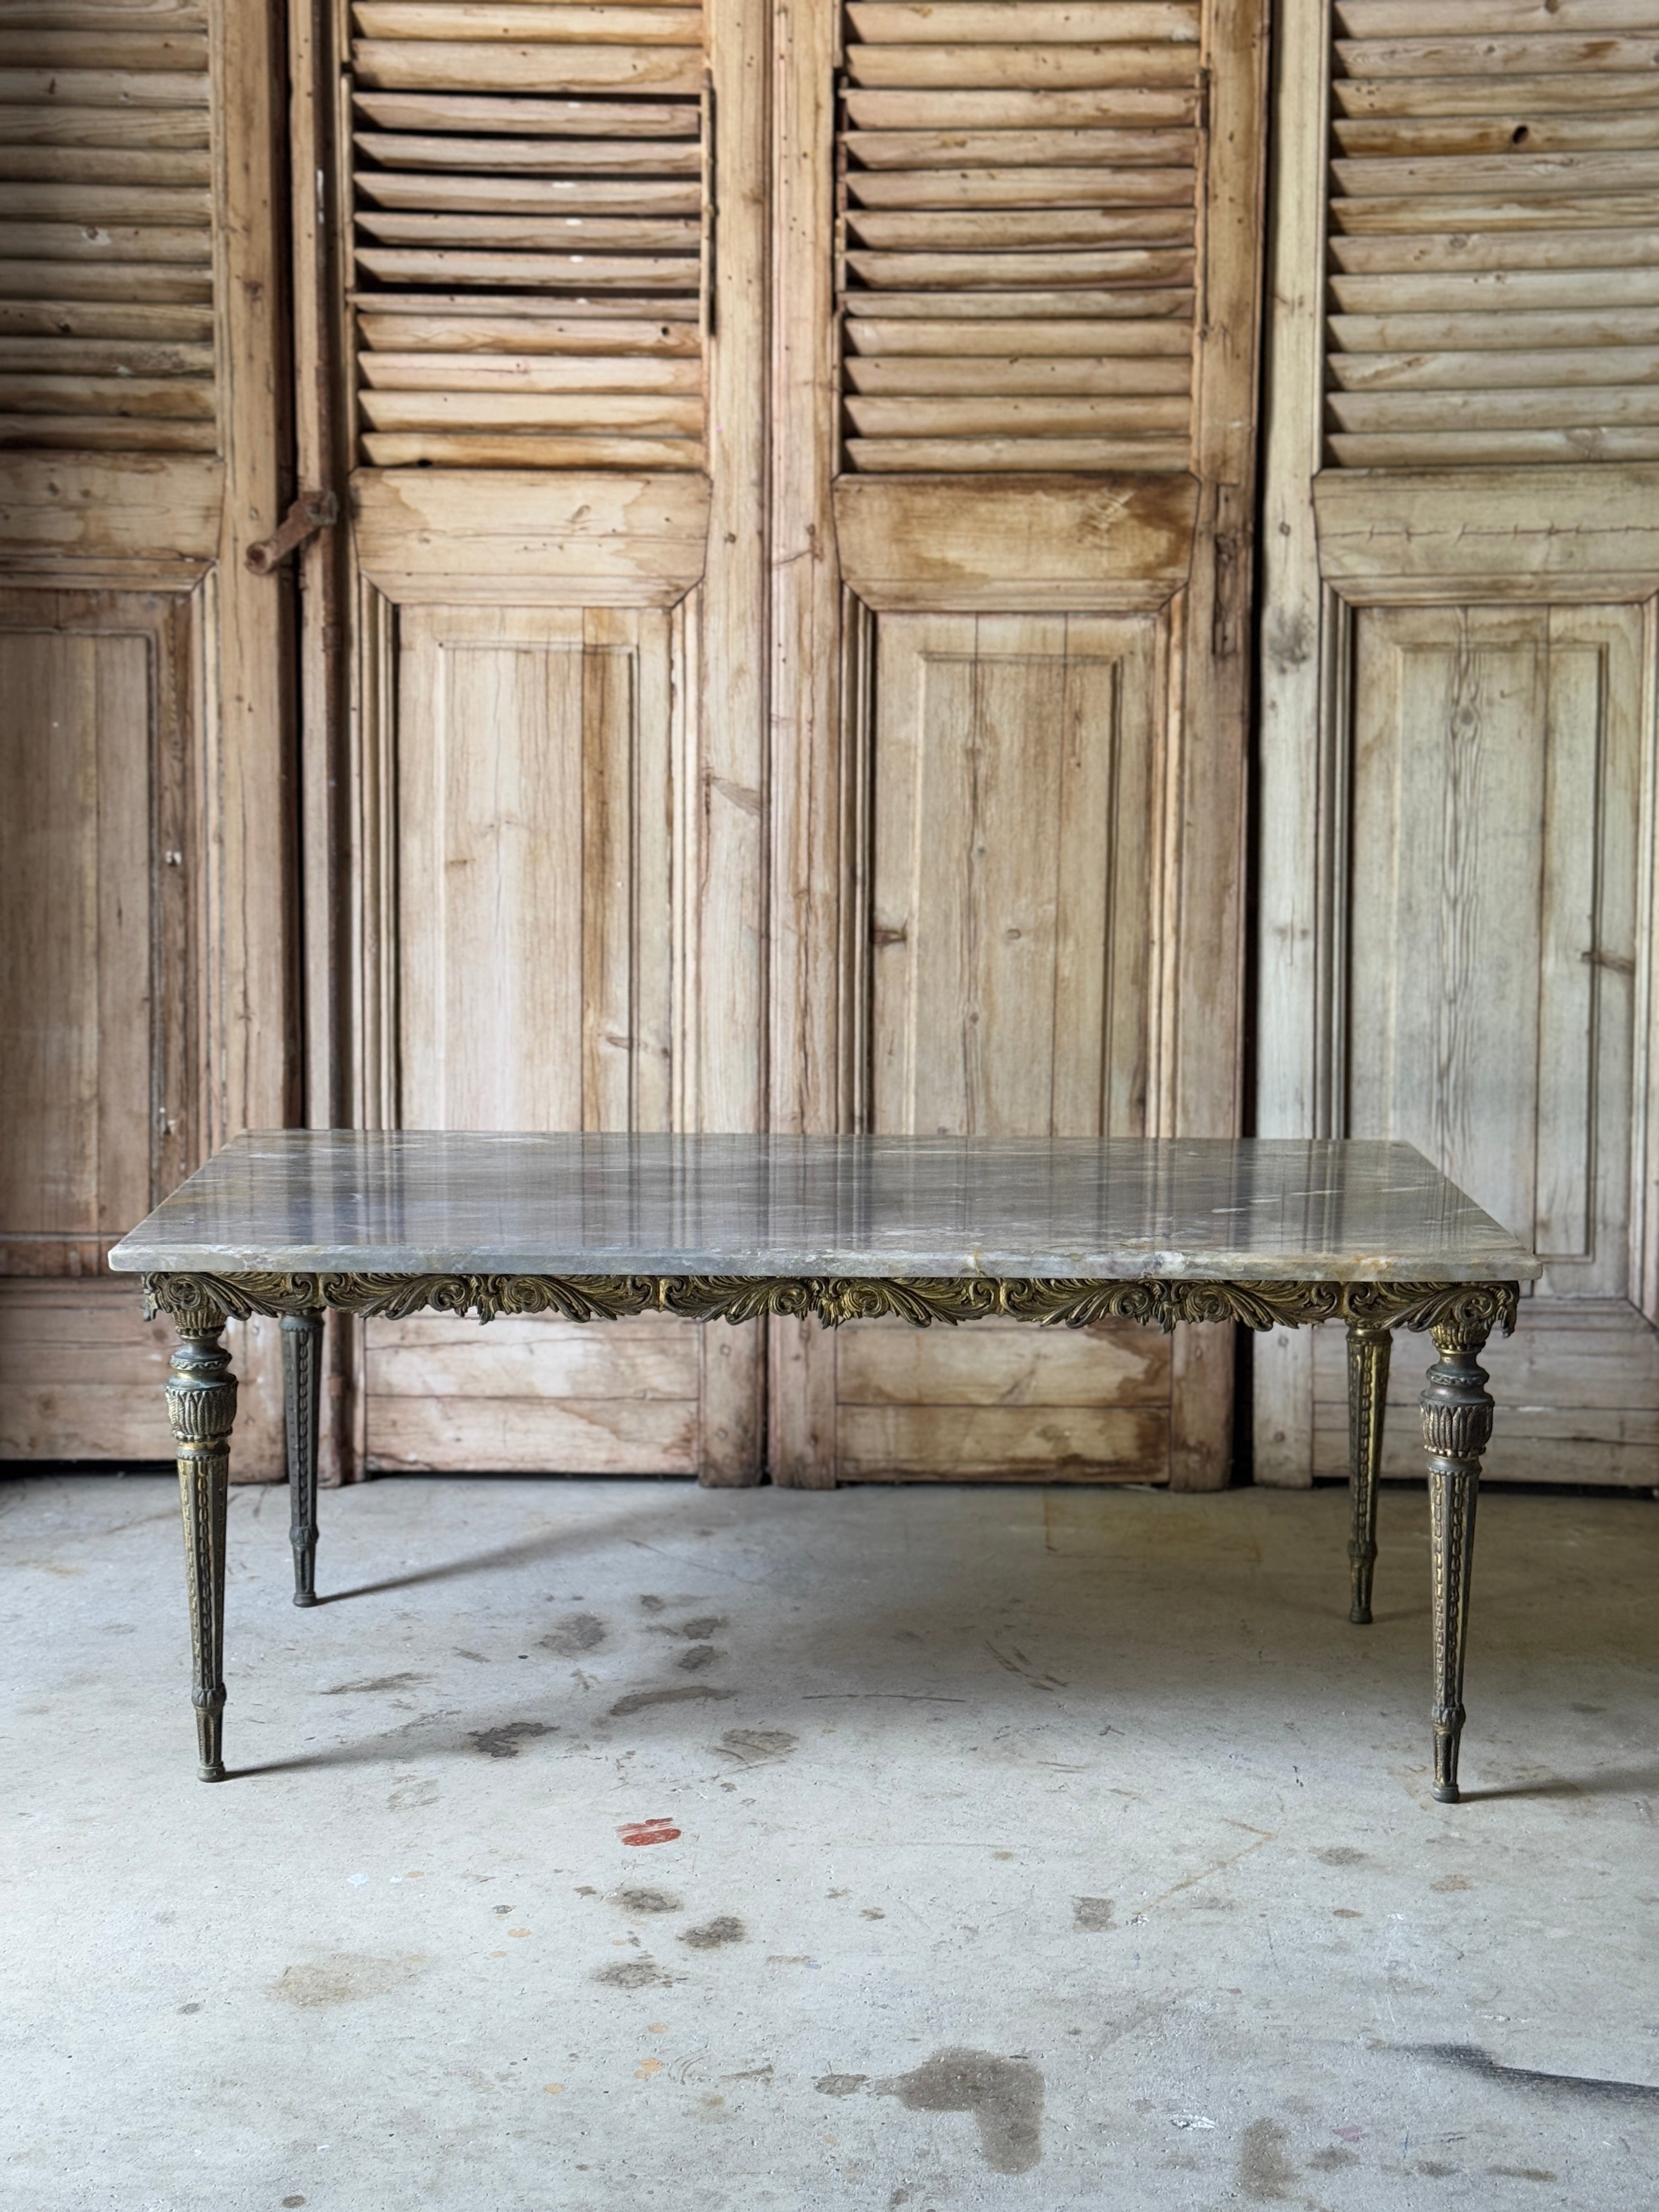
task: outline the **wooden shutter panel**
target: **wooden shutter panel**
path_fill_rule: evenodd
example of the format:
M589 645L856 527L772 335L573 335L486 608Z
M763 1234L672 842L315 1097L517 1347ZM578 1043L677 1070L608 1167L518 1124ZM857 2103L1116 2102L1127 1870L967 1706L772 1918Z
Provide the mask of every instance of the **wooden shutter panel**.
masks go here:
M1263 544L1258 1133L1267 1136L1386 1136L1415 1143L1546 1260L1515 1341L1491 1348L1494 1384L1514 1411L1487 1468L1497 1478L1650 1483L1659 1425L1659 1215L1651 1170L1659 1121L1650 1068L1655 938L1652 724L1659 577L1659 0L1342 0L1283 12ZM1289 1484L1343 1472L1346 1454L1341 1345L1279 1332L1255 1346L1256 1480ZM1395 1359L1390 1472L1411 1473L1412 1364Z
M1200 10L1195 0L967 0L936 6L853 0L841 87L837 276L843 331L844 467L854 472L1183 471L1189 467Z
M216 451L208 40L204 0L143 11L112 5L8 9L0 33L0 442L15 450L194 453Z
M348 0L335 175L341 204L334 309L346 337L355 647L353 886L358 944L355 1109L372 1126L635 1129L754 1127L759 1113L754 912L760 882L761 550L763 202L737 196L715 266L708 179L763 174L764 112L752 91L759 18L749 0L637 5ZM659 1319L601 1334L532 1317L512 1346L466 1346L422 1318L366 1325L356 1376L366 1467L548 1468L752 1479L758 1472L762 1343L755 1332L682 1332Z
M1453 11L1430 0L1337 0L1329 222L1332 309L1326 403L1328 462L1340 468L1461 466L1659 459L1659 8L1645 0L1467 0Z
M161 1391L170 1332L144 1322L131 1282L104 1272L107 1248L229 1134L284 1120L293 1096L288 706L293 667L284 577L252 574L246 555L280 524L286 499L286 276L277 241L283 215L280 9L245 0L9 0L0 13L0 665L5 805L0 808L0 927L20 952L0 979L0 1054L11 1077L0 1212L0 1458L101 1461L172 1456ZM235 1472L266 1480L282 1468L280 1372L274 1323L232 1324L240 1389Z
M706 318L705 97L702 12L698 5L445 5L428 0L359 0L352 51L354 185L362 459L373 466L689 470L704 465L702 332Z
M1142 0L945 0L934 4L792 9L775 82L779 204L774 326L770 1073L775 1127L988 1134L1223 1134L1237 1127L1238 955L1266 11L1253 0L1142 5ZM970 1346L936 1330L884 1341L879 1323L825 1333L778 1322L771 1338L772 1479L1163 1479L1196 1487L1225 1479L1231 1340L1196 1331L1152 1352L1104 1329L1080 1353L1010 1328Z

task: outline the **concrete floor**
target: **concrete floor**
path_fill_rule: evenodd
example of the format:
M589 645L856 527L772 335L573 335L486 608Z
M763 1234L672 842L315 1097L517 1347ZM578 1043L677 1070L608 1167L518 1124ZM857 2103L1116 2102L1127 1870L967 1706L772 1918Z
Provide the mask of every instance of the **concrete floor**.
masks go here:
M1343 1495L926 1488L720 1493L653 1482L399 1479L325 1498L319 1611L289 1605L285 1491L232 1493L226 1785L195 1782L176 1506L166 1480L21 1478L0 1487L8 1666L0 2203L32 2211L1139 2211L1272 2203L1350 2212L1415 2208L1648 2207L1659 2192L1659 1979L1655 1966L1658 1504L1489 1492L1480 1509L1462 1808L1429 1800L1425 1513L1420 1493L1386 1493L1376 1626L1347 1627Z

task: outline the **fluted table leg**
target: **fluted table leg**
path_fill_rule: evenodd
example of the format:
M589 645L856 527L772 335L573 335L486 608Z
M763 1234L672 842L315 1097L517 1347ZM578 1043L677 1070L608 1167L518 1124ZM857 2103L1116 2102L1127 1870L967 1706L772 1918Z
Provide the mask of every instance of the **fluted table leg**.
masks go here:
M290 1540L293 1551L295 1579L294 1604L301 1607L315 1606L314 1570L318 1534L317 1499L319 1417L323 1317L319 1311L283 1316L280 1325L283 1358L287 1468L290 1490Z
M225 1316L211 1308L177 1312L174 1318L181 1342L171 1358L166 1395L177 1449L192 1644L192 1699L197 1718L200 1779L222 1780L222 1729L226 1693L222 1676L223 1616L229 1443L235 1413L237 1384L221 1338Z
M1428 1464L1434 1612L1434 1798L1447 1804L1459 1802L1458 1757L1465 1713L1462 1698L1475 1516L1481 1455L1491 1437L1494 1407L1477 1356L1487 1340L1489 1322L1453 1320L1433 1326L1432 1334L1441 1358L1431 1370L1419 1402Z
M1347 1332L1351 1503L1351 1536L1348 1549L1351 1568L1351 1624L1365 1626L1371 1621L1372 1583L1376 1551L1377 1493L1392 1335L1386 1327L1351 1320Z

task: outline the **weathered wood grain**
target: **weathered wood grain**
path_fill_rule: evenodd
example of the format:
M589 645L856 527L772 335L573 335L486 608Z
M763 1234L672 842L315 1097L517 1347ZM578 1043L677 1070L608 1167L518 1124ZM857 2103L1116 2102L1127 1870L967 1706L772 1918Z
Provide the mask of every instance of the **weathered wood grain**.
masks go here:
M629 5L612 0L577 0L577 4L536 4L536 0L509 0L509 5L485 5L483 0L353 0L352 15L356 29L368 40L547 42L550 44L682 45L689 43L688 23L694 32L696 0L684 0L684 4Z
M852 0L846 13L859 40L894 44L929 43L957 47L1073 42L1194 44L1198 41L1200 9L1195 0Z
M701 46L475 42L361 40L352 46L352 66L356 82L373 89L582 94L602 92L695 94L701 89L703 60Z
M447 94L416 91L377 91L354 83L351 103L354 112L386 131L489 132L493 142L527 135L555 138L586 137L602 139L698 139L701 129L700 109L695 100L655 101L607 99L555 99L470 93Z
M1121 359L1090 357L1076 353L1048 357L1040 355L1011 357L976 354L945 357L908 354L888 357L854 356L843 362L843 374L848 392L860 395L1056 395L1097 398L1120 395L1186 394L1191 381L1190 362L1186 357L1151 355ZM0 367L5 362L4 345L0 343Z
M365 458L372 467L393 470L436 465L475 471L550 470L576 471L613 469L630 474L644 471L702 470L705 457L702 443L697 438L576 432L560 434L532 430L428 430L367 432L362 440Z
M835 486L835 521L843 574L853 589L871 605L1101 610L1144 590L1155 602L1170 597L1188 576L1193 556L1198 489L1190 477L1156 477L997 487L994 517L986 516L984 490L970 483L873 481L843 476Z
M654 179L605 179L504 176L440 176L424 173L408 174L380 170L360 172L356 185L361 197L383 208L447 215L488 211L516 218L543 213L565 218L602 216L698 216L702 198L698 184ZM687 234L680 229L641 238L642 243L665 244ZM628 243L626 234L592 239L594 243ZM568 233L568 243L582 240ZM529 242L515 235L512 243Z
M898 321L850 313L843 326L844 364L848 377L867 374L878 359L895 371L902 360L958 365L964 374L980 374L978 361L1069 362L1079 373L1116 373L1116 364L1137 363L1133 373L1178 374L1183 389L1190 376L1191 325L1172 318L1142 321L939 319Z
M847 440L847 458L858 470L904 474L1080 473L1094 474L1139 471L1159 473L1185 472L1191 455L1186 437L1056 435L852 438Z
M391 284L441 286L453 283L546 288L567 294L566 307L579 304L585 290L598 289L635 295L656 287L695 296L699 289L700 263L695 255L646 254L623 256L470 251L438 246L431 248L359 247L356 258L365 271ZM632 312L641 312L637 300Z
M856 130L895 131L1067 128L1099 125L1112 127L1192 126L1197 117L1197 93L1179 86L1150 86L1126 82L1097 88L1016 88L999 76L998 88L886 89L853 86L842 95L845 112Z
M586 309L580 316L477 315L455 311L383 313L366 306L359 311L358 327L369 350L362 367L367 375L370 359L380 363L437 356L477 365L478 360L563 357L576 360L598 357L615 364L651 357L695 364L702 356L701 340L695 323L599 319Z
M964 167L1133 165L1152 167L1190 167L1194 157L1194 134L1187 127L1126 129L1103 125L1093 128L880 129L843 131L839 136L866 190L871 179L863 173L888 169L951 171Z
M1137 88L1182 88L1194 81L1193 51L1172 45L1149 43L1099 45L850 45L845 50L844 64L849 83L862 89L906 89L937 87L946 91L1085 89L1123 86Z
M1104 165L1059 168L1036 166L854 171L844 180L850 207L890 210L1046 209L1057 211L1088 207L1188 208L1194 198L1191 174L1174 167L1122 170Z
M360 568L379 590L397 603L481 591L510 604L523 594L543 605L556 595L568 605L585 591L617 604L672 605L696 585L704 571L710 498L708 482L699 474L568 476L554 483L537 475L465 471L452 475L414 469L360 471L352 483L353 538Z
M841 1407L837 1422L837 1473L842 1481L923 1480L1163 1481L1169 1478L1169 1415L1160 1409L1053 1407L1014 1409L914 1406Z
M623 356L584 353L568 356L542 353L528 355L367 352L358 363L364 386L374 390L442 392L456 402L467 392L697 394L702 386L702 368L700 359L653 352ZM0 341L0 369L8 364L5 342Z
M544 392L532 389L386 390L376 387L362 392L359 403L367 422L378 430L461 429L484 434L493 429L629 434L653 438L694 437L701 427L702 410L700 397L656 393ZM0 400L3 399L3 380L0 380Z
M702 149L696 139L652 137L452 137L386 131L357 132L354 142L359 154L387 166L385 171L364 171L362 180L364 190L381 189L393 173L406 172L438 174L452 171L487 171L526 182L537 174L599 170L609 176L699 175L702 167Z

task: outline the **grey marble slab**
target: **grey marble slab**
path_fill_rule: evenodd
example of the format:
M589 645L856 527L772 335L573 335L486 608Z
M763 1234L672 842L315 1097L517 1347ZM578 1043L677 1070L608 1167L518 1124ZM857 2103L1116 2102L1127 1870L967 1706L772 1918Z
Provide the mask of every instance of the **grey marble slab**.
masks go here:
M1481 1281L1535 1277L1540 1262L1409 1146L1375 1142L636 1136L487 1133L278 1132L240 1136L208 1163L111 1252L112 1268L143 1272L754 1275Z

